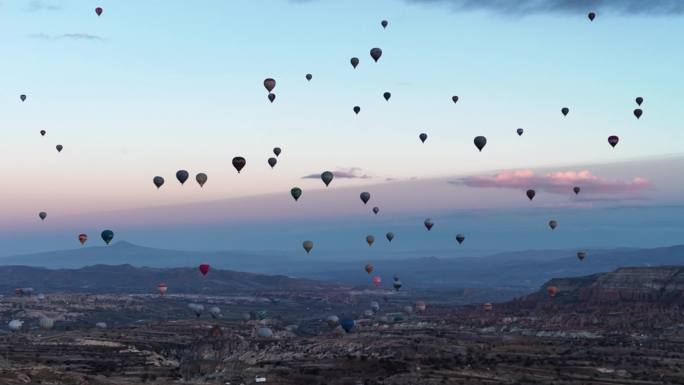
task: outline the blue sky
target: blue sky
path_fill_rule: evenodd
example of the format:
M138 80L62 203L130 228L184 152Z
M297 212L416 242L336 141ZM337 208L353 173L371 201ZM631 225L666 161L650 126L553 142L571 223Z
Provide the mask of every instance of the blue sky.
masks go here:
M0 47L5 58L0 65L0 113L3 136L0 146L5 183L0 228L8 232L2 245L13 252L71 245L72 239L20 247L9 239L38 239L71 231L75 217L94 227L98 212L115 210L129 213L123 229L134 221L141 230L158 231L133 209L163 205L194 204L288 192L295 184L308 191L322 188L321 181L300 179L312 173L357 167L371 179L335 180L334 188L383 183L385 179L440 178L492 172L496 170L599 165L681 153L684 136L681 129L684 56L679 49L684 28L680 15L654 15L647 11L628 14L611 7L600 8L593 24L587 20L585 10L510 15L495 8L458 12L446 1L421 4L415 1L208 1L14 1L0 2ZM180 187L173 177L177 169L208 173L210 182L201 190L193 184ZM262 83L267 76L277 79L277 102L269 104ZM247 168L239 177L229 164L232 156L247 157ZM265 164L274 145L284 149L275 171ZM638 121L632 116L635 96L644 96L644 116ZM631 163L622 180L650 176ZM490 140L482 154L476 151L471 140L481 134ZM407 198L399 211L418 213L422 208ZM373 63L368 53L376 45L385 51L379 63ZM158 192L150 182L155 175L164 175L167 184ZM46 229L36 216L44 209L55 227ZM612 151L605 139L614 133L622 138L618 148ZM192 230L201 232L207 224L190 219ZM425 196L426 191L416 188L405 193L407 197ZM336 213L319 213L319 217L334 223ZM348 61L354 55L362 60L354 71ZM423 146L417 139L422 131L430 136ZM386 90L393 94L389 104L381 96ZM514 134L518 126L527 130L522 138ZM563 119L560 108L570 107L570 115ZM98 19L93 10L98 5L105 9ZM385 31L379 25L383 18L391 23ZM356 104L363 109L357 117L351 110ZM431 198L449 203L448 194ZM29 95L25 104L18 101L21 93ZM65 145L62 154L54 150L55 144ZM305 73L314 74L311 83L304 79ZM459 95L460 101L454 105L450 96ZM681 181L670 187L679 192Z

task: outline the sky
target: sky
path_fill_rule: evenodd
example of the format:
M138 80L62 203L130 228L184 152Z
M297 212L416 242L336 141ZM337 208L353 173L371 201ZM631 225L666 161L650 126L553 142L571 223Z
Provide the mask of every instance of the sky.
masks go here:
M101 229L113 228L126 239L153 246L168 245L184 249L248 249L256 247L300 252L301 241L314 238L328 241L331 249L345 250L350 240L374 229L372 220L379 219L388 227L459 212L488 213L476 232L502 235L511 225L503 219L545 217L554 210L572 210L581 218L592 218L587 233L603 228L604 237L587 243L599 246L639 245L631 229L645 215L669 229L644 244L672 244L684 241L675 220L683 185L678 179L684 135L681 129L684 56L680 49L684 33L681 3L672 1L549 1L387 0L231 1L137 0L99 1L1 0L0 5L0 48L7 59L0 62L0 155L4 180L0 202L0 255L73 247L79 231L96 237ZM480 244L481 249L570 247L575 237L556 243L537 235L523 241ZM358 198L359 191L386 193L379 218L372 218ZM192 180L182 186L173 177L178 169L208 173L208 183L202 189ZM348 174L351 178L336 178L327 190L319 179L303 177L327 170ZM537 185L539 207L550 211L530 214L525 185ZM313 201L294 208L288 190L299 185ZM581 203L561 194L564 184L586 185ZM276 101L270 104L262 80L276 78ZM274 170L265 162L276 145L284 149ZM245 156L248 165L239 175L230 164L233 156ZM643 115L638 121L632 114L637 96L644 96ZM481 154L473 145L474 136L485 135L489 142ZM608 221L603 212L621 206L620 221ZM372 47L382 47L384 56L375 64L368 55ZM433 247L416 241L405 245L405 250ZM167 182L159 191L151 182L157 174ZM614 150L607 144L609 134L622 138ZM356 70L348 62L353 55L362 61ZM446 240L434 243L435 250L450 247ZM586 19L587 11L598 12L594 23ZM37 219L40 211L49 213L45 223ZM424 131L429 137L423 145L417 136ZM93 10L98 5L105 9L99 18ZM566 118L559 112L563 106L571 109ZM393 93L389 103L381 96L387 91ZM379 23L384 18L390 23L384 31ZM625 203L640 210L623 210ZM514 131L525 128L522 138Z

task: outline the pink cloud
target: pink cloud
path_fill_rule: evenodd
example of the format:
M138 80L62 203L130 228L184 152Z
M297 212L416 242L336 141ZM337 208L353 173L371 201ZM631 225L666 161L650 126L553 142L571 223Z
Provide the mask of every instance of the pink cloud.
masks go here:
M636 177L629 181L611 180L596 176L587 170L575 171L561 171L538 175L531 170L515 170L511 171L504 171L492 176L476 176L463 178L457 183L472 187L489 188L532 189L557 194L567 194L571 192L573 187L577 186L581 187L581 194L620 194L637 192L651 187L650 181L641 177Z

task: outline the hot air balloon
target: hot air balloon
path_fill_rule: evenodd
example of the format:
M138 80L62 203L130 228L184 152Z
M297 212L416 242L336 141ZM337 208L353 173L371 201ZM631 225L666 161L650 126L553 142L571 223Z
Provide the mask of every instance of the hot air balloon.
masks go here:
M104 322L97 322L95 325L95 327L101 329L105 329L107 328L107 324Z
M642 115L643 113L643 110L638 108L634 110L633 113L638 120Z
M359 59L355 57L352 57L350 61L353 67L353 68L357 68L357 67L359 63Z
M575 186L574 188L573 186L573 191L577 196L580 193L581 189L579 186Z
M535 190L530 189L526 191L526 194L530 201L532 201L534 198L536 194Z
M380 210L379 207L376 206L375 208L374 206L372 210L375 215L377 215L378 214Z
M459 235L456 235L456 239L459 244L462 244L464 242L465 238L465 236L461 234L457 234Z
M581 252L577 252L577 258L581 261L583 261L587 256L587 252L585 251L579 251Z
M419 313L423 313L426 309L426 305L425 302L421 301L417 301L415 304L415 310L419 312Z
M459 96L454 95L453 97L452 95L452 99L453 103L457 103L459 100Z
M564 106L561 110L562 114L565 116L567 116L569 112L569 108L565 107Z
M370 55L376 63L378 61L382 55L382 50L379 48L374 48L370 50Z
M340 321L340 325L347 333L351 332L354 328L356 324L356 321L351 319L344 319Z
M333 315L326 317L326 324L332 329L336 328L339 324L339 319L337 316Z
M42 317L39 321L39 325L42 329L47 330L49 330L53 328L54 326L54 320L50 318L46 317Z
M219 307L215 306L214 306L209 309L209 311L210 315L215 319L220 317L221 313L221 309Z
M103 12L103 9L101 7L97 7L96 9L95 7L95 12L99 18Z
M39 217L41 220L45 220L47 216L47 213L45 212L41 212L39 213Z
M310 253L313 247L313 242L308 240L303 242L303 247L307 253Z
M361 108L359 106L355 106L354 108L353 106L353 110L357 116L360 112Z
M393 242L392 241L394 238L394 234L393 232L389 232L386 234L386 238L387 238L389 242Z
M594 12L589 12L587 16L589 19L589 20L593 22L596 16L596 13Z
M378 302L376 301L371 301L371 310L374 312L378 312L380 310L380 306Z
M21 96L20 94L20 99L22 102L26 102L25 101L27 97L27 96L23 94Z
M372 283L377 287L379 287L380 286L382 281L381 277L377 275L372 278Z
M273 338L274 334L272 330L270 328L264 327L260 327L257 331L257 336L260 338Z
M206 182L207 182L208 178L207 174L203 173L198 173L195 178L200 187L203 187Z
M414 310L412 306L408 305L406 306L404 306L403 311L407 314L409 315L413 313Z
M307 81L311 81L312 79L312 74L309 73L308 75L307 73L305 77Z
M12 331L19 331L22 327L24 322L20 320L11 320L8 324L9 329Z
M282 151L280 147L275 147L273 150L274 155L276 155L276 157L280 157L278 156L280 155Z
M400 280L396 279L395 280L393 283L393 286L396 291L400 291L399 290L402 286L402 284Z
M516 131L519 136L522 136L524 132L524 129L520 128L518 128L517 131Z
M41 136L45 136L46 135L46 131L45 130L41 130L40 132Z
M493 305L490 303L485 303L483 306L483 310L486 312L491 312L493 309Z
M274 168L277 163L277 159L273 157L272 157L268 159L268 163L271 168Z
M78 239L82 246L83 245L86 243L87 239L87 234L82 233L78 235Z
M612 137L611 135L608 139L609 144L614 148L616 147L616 146L619 142L619 137L614 135Z
M270 102L273 103L275 101L276 97L277 96L273 93L269 93L267 97Z
M159 189L165 182L164 178L160 176L155 176L153 179L153 184Z
M635 100L638 106L641 106L644 100L643 97L637 97Z
M549 223L549 227L553 230L555 230L558 224L556 220L550 220Z
M432 219L428 218L424 220L424 225L428 231L430 231L434 225Z
M114 235L113 231L109 230L105 230L101 232L101 237L106 244L108 245L113 240L114 236Z
M161 283L157 285L157 289L160 295L162 296L167 292L168 288L168 287L165 283Z
M189 177L189 175L188 171L184 170L178 170L176 173L176 177L177 179L181 184L182 185L186 182Z
M329 171L326 171L321 174L321 178L325 185L328 187L334 177L333 173Z
M557 287L555 286L550 286L548 287L547 288L547 292L550 297L555 297L558 291L559 291Z
M302 194L302 190L300 188L296 187L295 187L291 189L291 194L295 201L298 201Z
M204 306L200 304L193 303L189 303L188 306L193 312L196 316L198 318L200 317L204 309Z
M369 247L374 243L375 239L373 235L368 235L366 238L366 242L368 243Z
M61 145L56 145L56 149L59 153L60 152L63 150L63 146Z
M426 139L427 141L428 135L424 133L422 133L419 135L419 139L420 139L422 143L425 143Z
M210 265L205 263L199 265L199 270L203 276L206 276L208 273L210 269Z
M389 92L384 92L383 96L386 101L389 101L391 97L391 93Z
M232 160L232 164L239 174L244 167L245 167L246 163L246 159L238 156L239 157L234 157Z
M388 21L386 20L382 20L381 22L381 26L383 27L384 30L388 25Z
M263 84L266 89L269 93L274 89L276 85L276 81L272 78L266 78L263 82Z
M482 136L478 136L474 139L474 143L475 145L478 149L480 153L487 143L487 141L486 137Z
M365 271L369 274L373 272L374 268L372 264L366 264L364 268Z
M366 203L370 200L371 196L369 192L363 192L360 194L360 198L364 204L368 204Z

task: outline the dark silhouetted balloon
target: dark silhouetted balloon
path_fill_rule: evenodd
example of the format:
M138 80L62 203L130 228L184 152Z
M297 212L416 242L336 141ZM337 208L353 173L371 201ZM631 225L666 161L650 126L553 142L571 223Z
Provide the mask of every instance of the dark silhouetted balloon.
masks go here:
M430 231L434 225L432 219L428 218L424 220L424 225L428 231Z
M383 96L386 101L389 101L391 97L391 93L389 92L384 92Z
M530 201L534 198L536 194L535 190L530 189L528 190L527 190L526 194Z
M307 73L305 77L307 81L311 81L312 79L312 74L309 73L308 75Z
M581 261L583 261L587 256L587 252L585 251L581 251L577 253L577 258Z
M275 101L276 97L277 96L273 93L269 93L268 95L268 99L272 104Z
M381 22L381 26L383 27L384 30L388 25L388 21L386 20L382 20Z
M556 220L552 220L550 221L549 222L549 227L553 230L555 230L558 224Z
M616 147L616 146L619 142L619 137L614 135L612 137L611 135L608 139L609 144L614 148Z
M486 146L487 142L487 141L486 137L482 136L478 136L474 139L474 143L475 145L478 149L481 152L484 147Z
M99 18L103 12L103 9L101 7L97 7L96 9L95 7L95 12Z
M522 136L524 132L524 129L520 128L517 129L517 134L520 136Z
M427 141L428 135L424 133L422 133L419 135L419 139L420 139L422 143L425 143L426 139Z
M210 269L210 265L208 264L200 264L199 266L199 270L203 276L206 276L208 273Z
M298 201L302 194L302 190L300 188L296 187L295 187L291 189L291 194L295 201Z
M379 207L376 206L375 208L374 206L372 210L375 215L377 215L378 214L380 210Z
M40 132L41 136L45 136L46 132L45 130L41 130Z
M368 235L366 238L366 242L367 242L370 248L375 241L375 239L373 235Z
M78 239L81 244L82 245L84 245L86 243L88 236L87 238L87 234L82 233L78 235Z
M304 241L303 243L303 247L307 253L311 253L310 252L313 248L313 242L311 241Z
M370 50L370 55L376 63L381 58L382 54L382 50L379 48L374 48Z
M573 186L573 191L577 196L580 193L581 189L579 186L575 186L574 188Z
M373 272L374 268L372 264L366 264L364 268L365 271L369 274Z
M353 111L356 112L354 113L358 115L360 112L361 108L359 106L355 106L353 109Z
M402 286L401 280L395 279L393 283L393 286L396 291L400 291L399 290Z
M276 81L272 78L266 78L263 83L264 86L269 93L271 93L273 89L274 89L276 85Z
M165 181L163 177L159 176L155 176L153 179L153 183L158 189L163 185Z
M181 184L182 185L186 182L189 177L189 175L188 171L184 170L178 170L176 173L176 177L177 179Z
M204 173L198 173L195 178L200 187L203 187L204 185L207 181L208 180L208 176Z
M595 17L596 17L596 13L594 12L589 12L587 16L588 17L590 21L594 21Z
M639 119L643 114L643 110L638 108L637 110L636 108L633 112L636 118Z
M557 294L559 290L558 289L556 286L550 286L548 287L547 288L547 292L550 297L555 297Z
M22 102L26 102L25 101L27 97L27 96L23 94L21 96L20 94L20 99Z
M272 157L268 159L268 163L271 168L274 168L277 163L277 159L273 157Z
M363 192L360 194L360 198L363 202L365 205L370 200L371 196L369 192Z
M386 234L386 238L387 238L389 242L393 242L391 241L393 240L395 236L393 232L389 232Z
M454 95L453 97L452 95L452 99L453 103L457 103L459 100L459 96Z
M329 185L334 177L333 173L329 171L326 171L321 174L321 179L328 188Z
M344 331L348 333L352 331L356 325L356 321L352 319L344 319L339 322Z
M644 100L643 97L637 97L635 100L638 106L641 106Z
M114 236L114 235L113 231L109 230L105 230L101 232L101 237L106 244L108 245L113 240Z
M238 156L233 158L232 163L232 164L239 174L244 167L245 167L246 163L246 159Z
M569 108L565 107L561 109L562 114L565 116L567 116L569 112Z
M41 220L45 220L47 216L47 213L45 212L41 212L39 213L39 217Z
M281 148L277 147L276 146L273 150L273 152L276 156L277 158L281 153L282 152Z
M352 57L350 61L353 67L353 68L357 68L357 67L359 63L359 59L355 57Z
M465 238L465 236L461 234L457 234L459 235L456 235L456 239L459 244L462 244L464 242Z
M63 146L61 145L56 145L56 149L59 153L60 152L63 150Z

